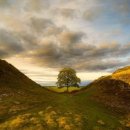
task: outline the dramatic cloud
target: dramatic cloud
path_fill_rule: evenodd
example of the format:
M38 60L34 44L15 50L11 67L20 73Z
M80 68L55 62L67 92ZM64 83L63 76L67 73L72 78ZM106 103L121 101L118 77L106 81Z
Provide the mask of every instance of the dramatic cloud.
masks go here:
M72 19L78 16L79 12L80 11L76 11L78 10L71 8L66 8L68 7L64 8L58 8L52 9L53 13L53 14L57 14L58 16L63 18L64 19Z
M17 37L16 38L14 34L5 30L2 30L1 28L0 33L0 57L3 57L1 58L6 57L13 56L11 55L17 54L23 51L24 50L22 45L20 45L20 41Z
M66 46L67 45L65 44L72 45L81 41L82 37L84 34L81 32L62 32L59 36L60 43Z
M33 27L36 32L40 32L40 33L44 30L45 30L49 27L50 27L54 26L53 22L49 19L37 18L32 17L31 20L32 29Z
M33 12L42 11L44 9L48 9L48 8L50 4L49 5L49 0L36 0L38 1L34 0L27 0L29 1L24 0L26 4L25 5L25 10L28 11L35 11Z
M30 26L29 24L31 31L32 29L33 33L38 33L38 35L41 35L45 37L46 36L52 35L56 35L61 32L65 29L65 27L63 28L64 27L59 27L50 19L43 18L39 17L31 17L30 20Z
M86 72L103 71L110 71L118 67L129 65L130 51L130 13L130 0L120 0L116 1L110 0L57 0L24 0L20 1L16 0L0 0L0 58L8 59L10 61L12 57L16 60L12 60L14 64L18 61L23 62L26 58L26 62L32 66L39 66L45 68L50 68L56 71L63 67L72 67L76 69L80 72L82 71ZM20 69L25 69L20 66ZM48 77L46 73L44 76ZM38 77L42 76L42 73ZM41 82L41 79L38 81ZM57 74L55 73L53 76Z
M109 43L109 44L105 46L101 45L102 46L91 45L87 45L83 43L71 44L67 44L67 46L57 46L56 44L52 43L47 43L46 45L44 44L43 48L38 49L33 52L31 52L30 57L37 63L44 66L55 67L53 68L59 67L59 68L68 66L73 67L76 69L83 70L93 71L98 70L104 70L112 68L121 66L127 64L127 62L120 61L120 57L121 58L129 54L130 47L128 43L124 46L119 44ZM116 59L113 58L116 57Z
M12 3L9 2L9 0L0 0L0 5L2 8L7 6Z
M75 16L75 12L77 12L73 9L65 8L60 10L62 11L60 12L61 14L62 15L67 18L73 18Z

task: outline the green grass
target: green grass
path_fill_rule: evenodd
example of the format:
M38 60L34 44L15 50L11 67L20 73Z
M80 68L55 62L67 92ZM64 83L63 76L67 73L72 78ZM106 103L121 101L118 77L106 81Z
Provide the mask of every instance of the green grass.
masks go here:
M44 130L44 128L48 130L119 130L119 127L123 128L122 130L126 130L121 125L119 122L121 119L121 115L107 108L103 105L99 103L92 99L92 96L94 92L94 88L90 88L90 89L84 91L77 94L65 93L58 93L46 91L41 89L37 90L37 93L32 93L31 95L27 95L23 98L19 96L15 97L7 98L0 102L0 117L1 119L0 130L33 130ZM62 89L59 91L59 89L55 87L53 87L50 89L58 92L64 92L65 90L66 89ZM75 90L75 88L74 87L70 87L70 91ZM30 117L26 117L27 114L30 114ZM39 113L43 113L40 116ZM20 103L17 104L16 101ZM7 108L1 108L3 107L1 106L5 107ZM78 119L78 123L76 122ZM103 124L101 123L99 122L103 122ZM13 111L10 110L12 109Z
M46 88L48 89L58 93L62 93L67 91L67 88L65 87L61 88L54 86L50 86ZM68 90L70 92L77 91L81 89L82 88L74 87L69 87Z

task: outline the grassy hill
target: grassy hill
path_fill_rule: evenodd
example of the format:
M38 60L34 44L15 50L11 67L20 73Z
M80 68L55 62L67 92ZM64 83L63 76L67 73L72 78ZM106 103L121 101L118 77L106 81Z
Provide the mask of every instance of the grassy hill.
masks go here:
M111 75L107 76L104 76L96 80L89 85L85 88L83 88L79 93L78 91L78 95L88 94L89 93L91 98L99 103L101 103L105 105L107 107L113 111L123 115L121 116L126 118L125 121L121 121L123 125L127 126L128 127L122 129L130 129L130 68L129 66L120 69L116 71Z
M100 78L96 80L88 86L91 90L93 88L96 93L93 94L94 97L101 102L104 102L105 104L114 108L118 108L116 109L119 110L125 111L125 112L130 110L130 83L130 67L127 67L120 69L115 72L111 75L109 76L105 76ZM86 87L85 89L87 89ZM83 91L85 91L84 89Z
M15 90L13 89L19 89L33 91L34 88L35 90L35 87L40 87L40 85L39 85L30 79L22 73L17 69L10 64L3 60L0 60L0 88L7 88L13 90L11 89Z
M47 89L43 88L39 85L30 79L22 73L17 69L10 64L3 60L0 60L0 121L1 123L5 121L13 116L29 110L39 106L40 105L44 102L46 102L46 99L47 97L49 101L50 96L53 92L48 91ZM54 94L53 94L54 96L56 95ZM43 99L41 100L38 99Z
M113 73L112 78L115 79L123 81L126 83L130 84L130 66L129 66L122 68L118 70Z
M127 119L122 119L123 114L115 111L115 107L109 109L103 101L99 103L99 98L99 93L105 94L104 90L100 89L100 86L104 86L106 83L105 79L111 80L111 78L106 77L99 79L86 88L83 89L76 93L57 93L46 89L37 84L31 80L14 67L6 62L7 61L0 60L0 130L127 130L126 124L128 125ZM109 85L110 87L114 85ZM57 88L54 90L58 90ZM123 84L124 86L124 81ZM112 83L115 84L117 83Z

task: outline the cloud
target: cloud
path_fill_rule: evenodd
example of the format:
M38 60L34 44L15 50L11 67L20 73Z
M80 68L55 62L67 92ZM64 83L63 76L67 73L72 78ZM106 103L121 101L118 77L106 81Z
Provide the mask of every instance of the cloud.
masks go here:
M61 9L61 15L67 18L73 18L75 15L76 10L67 8L63 8L65 9Z
M51 10L51 12L55 15L56 14L60 17L67 19L71 19L76 18L79 12L80 11L75 10L77 9L70 8L64 7L66 8L60 8L58 7Z
M32 17L31 20L31 25L33 29L34 27L35 31L40 32L41 32L47 28L54 25L52 21L50 19L38 18Z
M119 59L129 54L130 47L129 44L124 45L117 43L114 42L110 43L104 43L96 45L87 44L83 43L82 38L83 40L83 33L79 32L73 32L67 31L69 32L63 32L59 34L59 39L58 37L57 42L52 41L49 39L42 42L41 47L40 47L30 53L29 52L29 57L31 57L32 61L42 66L42 65L48 67L48 66L52 68L72 67L76 69L82 70L93 71L97 70L99 71L108 69L127 64ZM116 57L116 60L113 59Z
M27 0L23 1L25 2L25 6L24 7L25 11L34 12L39 12L43 10L44 9L48 9L50 5L49 0L36 0L38 1L34 0L30 0L26 1ZM22 3L22 2L21 1L21 3Z
M1 29L0 32L0 57L7 57L8 55L8 57L13 55L16 54L17 54L23 51L24 50L22 45L20 44L20 40L16 37L15 36L13 33L6 30Z
M1 8L8 6L10 4L9 0L0 0L0 7L3 7Z
M100 18L103 14L103 8L102 10L99 6L99 8L93 9L93 8L85 10L83 13L83 19L87 20L88 21L94 21Z
M34 49L38 46L37 43L38 43L38 39L36 35L30 32L26 32L22 31L20 32L14 32L16 35L20 40L19 44L21 44L24 48L24 50L25 54L27 50L28 51Z
M82 32L75 32L69 31L65 31L61 33L60 32L59 39L61 44L66 45L66 44L69 45L80 42L82 39L82 38L85 34Z
M103 20L107 20L103 24L109 21L108 16L112 19L118 19L116 23L123 23L119 20L128 20L128 17L124 18L126 16L127 16L130 8L129 7L128 0L120 1L116 2L111 0L87 0L89 1L81 0L66 0L62 1L56 0L37 0L27 0L19 1L14 0L10 4L10 0L0 0L0 8L5 10L1 10L0 21L0 28L6 28L4 29L0 29L0 58L6 58L17 55L22 58L27 57L31 59L31 62L37 66L38 65L45 67L56 68L61 68L65 66L73 67L80 70L96 71L97 70L105 70L119 66L125 65L129 62L122 60L124 56L129 56L130 45L126 41L116 42L111 42L114 38L110 39L106 38L107 33L113 36L107 28L106 32L101 32L103 27L104 28L109 26L102 26L102 23L96 23L99 18L103 23ZM119 29L122 33L121 36L124 33L119 25ZM95 23L98 25L98 29L94 27ZM116 31L112 27L111 31ZM113 26L114 22L109 25ZM118 35L119 32L115 32ZM90 43L89 39L92 39ZM110 10L107 8L110 7ZM88 20L90 24L88 24ZM116 38L116 34L114 35Z
M52 35L56 35L63 31L65 28L66 27L59 27L51 20L53 19L48 19L40 17L34 17L36 16L30 18L30 25L29 25L31 30L35 33L35 32L39 34L37 35L41 35L44 36L42 35L47 36Z
M58 48L57 44L55 44L51 41L47 40L49 41L45 40L47 41L43 41L42 44L43 45L41 45L34 50L29 52L28 55L35 63L36 60L37 64L45 66L51 66L51 65L53 61L54 65L55 63L60 57L60 55L58 51L59 48ZM51 62L49 62L50 60Z

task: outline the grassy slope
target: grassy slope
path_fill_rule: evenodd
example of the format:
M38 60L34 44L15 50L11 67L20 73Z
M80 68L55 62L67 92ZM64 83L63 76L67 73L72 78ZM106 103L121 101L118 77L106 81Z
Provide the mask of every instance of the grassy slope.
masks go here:
M88 86L94 88L97 93L93 94L93 98L94 96L98 101L102 102L106 105L118 110L119 111L125 112L129 112L130 108L130 83L130 67L127 67L120 69L115 72L111 75L109 76L102 77L96 80L91 84ZM83 91L85 91L84 89Z
M120 126L120 115L108 109L103 105L96 102L92 99L91 98L91 94L94 92L93 89L88 89L90 90L86 90L86 92L72 95L73 94L59 94L53 93L49 94L44 97L44 91L39 94L39 95L32 97L32 100L25 99L21 97L20 97L16 99L14 98L6 99L0 103L10 107L7 109L7 113L3 116L3 122L2 121L0 127L4 130L9 129L7 130L12 130L11 127L14 130L18 129L25 130L23 129L32 130L39 129L44 130L44 126L47 129L65 130L66 129L71 130L75 129L80 130L80 129L85 130L117 130ZM23 120L21 119L25 117L27 119L23 121L24 122L18 120ZM74 120L78 117L78 121L79 125L76 124L78 123ZM31 117L26 117L27 114L31 114ZM34 119L34 122L31 122L32 118ZM98 123L99 120L104 123ZM17 104L16 101L20 103L21 104ZM24 128L25 124L26 125L28 126ZM40 115L39 117L39 113L43 113ZM5 117L7 117L5 121L4 119ZM10 115L8 114L10 111ZM25 108L27 109L22 109ZM45 116L48 115L47 117Z
M123 81L126 83L130 84L130 66L129 66L122 68L116 71L112 74L112 78L115 79Z
M78 93L80 94L76 95L76 99L78 103L78 106L80 106L79 111L81 111L85 114L87 115L87 120L88 118L87 123L88 121L87 125L89 125L85 128L92 129L90 128L96 129L96 125L98 130L98 127L101 130L107 130L112 129L110 130L114 129L113 130L120 126L118 121L120 120L119 117L119 115L115 112L113 112L105 107L105 106L99 103L98 103L94 100L93 100L91 95L96 91L92 88L92 89L85 90L87 91L83 93ZM105 125L102 126L96 122L99 120L103 120L101 121L105 122Z
M130 67L124 67L126 68L122 68L116 71L111 75L110 76L102 77L98 79L88 86L87 87L89 88L83 88L79 94L77 95L82 97L83 94L91 95L90 97L94 98L93 99L93 100L97 100L98 103L102 103L107 107L113 111L113 113L115 113L117 112L119 116L119 117L118 121L122 115L122 118L124 118L125 117L127 119L122 119L121 123L122 124L126 127L122 129L124 130L127 129L129 130L130 128L130 111L129 113L130 107L130 71ZM89 98L83 97L87 100ZM103 111L102 109L101 111Z

